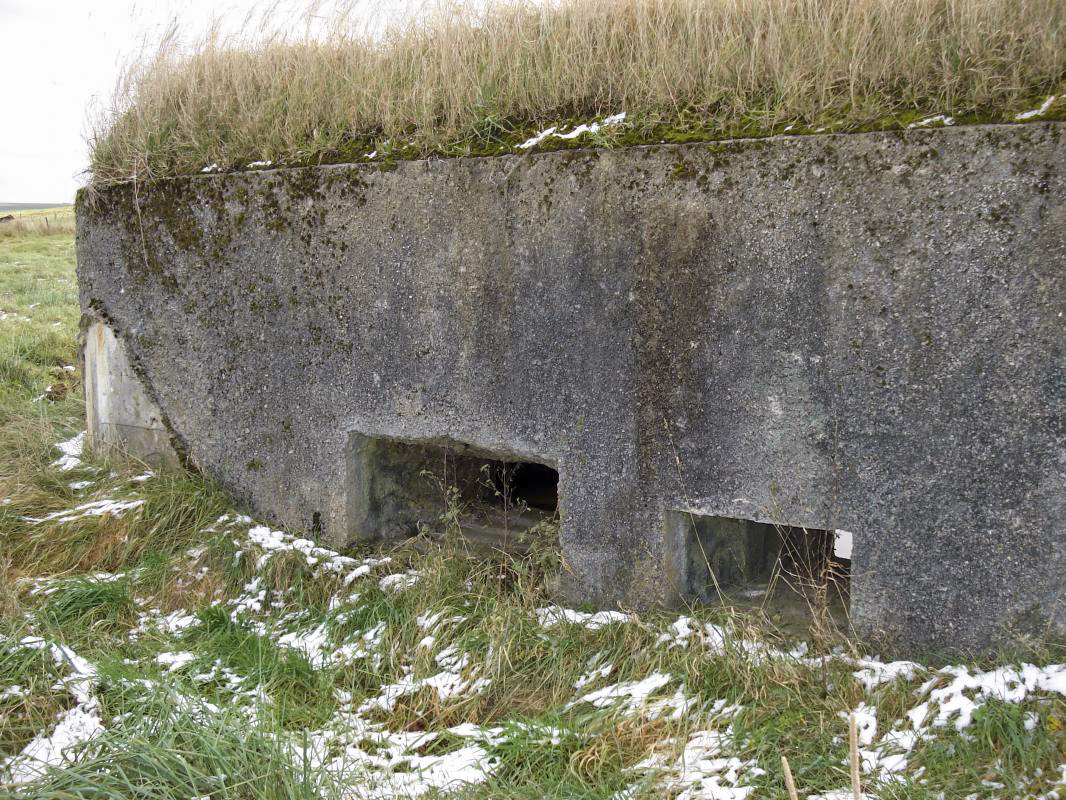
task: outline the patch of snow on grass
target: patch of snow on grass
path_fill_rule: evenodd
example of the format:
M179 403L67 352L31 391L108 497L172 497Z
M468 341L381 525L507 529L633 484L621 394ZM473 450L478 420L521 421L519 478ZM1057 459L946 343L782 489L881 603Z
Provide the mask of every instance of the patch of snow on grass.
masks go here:
M697 731L690 736L681 753L675 760L661 754L654 754L635 765L631 771L654 777L655 787L669 792L687 800L748 800L755 788L743 785L746 780L766 774L753 760L743 760L728 754L735 749L735 741L731 728L724 731L711 730Z
M526 141L518 145L519 148L528 149L533 147L548 137L554 135L558 128L554 126L543 130Z
M596 666L599 660L599 655L590 660L588 671L578 678L574 685L575 690L580 690L593 683L610 675L614 668L614 663L608 663L600 666Z
M184 610L178 610L164 615L156 609L149 609L139 615L137 623L131 632L130 639L134 640L149 632L156 632L171 636L181 633L194 626L199 622L198 618Z
M435 689L439 700L476 695L491 686L490 678L477 677L477 667L473 666L469 654L460 654L455 646L451 646L434 657L442 671L421 679L414 678L410 667L405 667L406 673L398 682L382 686L378 695L365 701L359 708L359 714L378 710L391 713L399 699L414 694L424 687Z
M876 715L877 708L866 703L862 703L852 712L840 712L839 716L847 721L852 713L855 717L858 736L858 742L860 746L868 746L872 744L876 735L877 726Z
M174 673L198 658L194 653L183 651L180 652L164 652L157 655L155 661L158 665L165 667L168 673Z
M71 751L77 746L103 733L105 729L99 715L97 706L94 702L90 704L80 704L62 713L55 728L47 735L39 735L26 745L19 754L8 759L3 764L3 770L7 772L9 782L15 784L26 783L45 774L50 767L59 767L72 760Z
M938 114L921 119L908 125L908 129L927 127L939 124L945 126L952 126L956 123L953 117L942 114Z
M312 745L315 752L308 760L342 786L350 787L340 795L353 800L389 800L396 798L416 798L431 793L444 793L485 782L500 764L482 744L468 744L450 752L438 755L419 755L414 751L436 738L436 733L400 733L378 732L368 726L361 733L365 739L376 745L374 753L365 752L357 745L326 737ZM338 744L342 744L343 752L327 760L325 755L334 752ZM309 755L305 751L294 753L297 763Z
M65 688L74 698L75 706L60 714L57 726L49 733L41 733L26 745L21 752L0 762L0 775L6 774L7 781L14 784L26 783L40 777L51 767L60 767L73 759L78 746L103 733L104 727L99 714L99 704L92 692L96 681L96 671L93 665L62 644L48 642L38 637L25 637L19 642L20 646L31 649L49 649L56 665L70 672L60 680L56 688Z
M1042 116L1048 111L1056 99L1056 95L1049 95L1039 108L1017 114L1014 118L1017 121L1023 121Z
M952 726L960 733L972 724L975 712L989 699L1015 704L1023 703L1034 692L1066 694L1066 665L1054 665L1043 668L1024 663L1019 667L1006 666L987 671L973 671L963 666L947 666L936 671L916 692L920 701L905 713L906 722L897 723L880 739L876 741L876 709L864 703L856 711L860 736L862 771L882 783L898 782L908 768L908 755L920 741L934 738L934 729ZM860 661L865 667L854 675L868 690L901 676L910 679L922 668L912 662L892 662L873 667L878 661Z
M144 504L144 499L121 500L109 499L103 499L82 504L73 508L51 513L41 518L24 517L24 520L33 524L40 524L53 522L62 523L72 522L81 519L96 516L111 515L115 517L121 517L127 512L138 508Z
M389 591L401 591L412 587L417 584L421 576L418 571L412 570L404 573L396 573L387 575L381 578L379 582L379 586L382 590Z
M550 127L540 132L521 144L516 146L521 149L529 149L539 144L549 137L553 137L565 140L570 140L587 133L592 134L596 133L603 128L623 123L626 117L626 111L608 116L601 122L582 123L576 126L571 130L562 134L557 126Z
M382 622L363 633L353 642L343 644L335 650L331 656L331 663L336 664L349 662L363 658L370 658L372 667L376 670L380 668L382 659L381 646L384 636L386 624Z
M898 679L911 680L916 674L924 669L921 665L911 661L904 661L882 662L875 659L859 659L855 665L862 667L853 673L855 680L862 684L867 692L871 692L882 684L891 683Z
M344 585L348 586L356 579L369 573L373 568L391 562L391 557L371 558L360 562L353 558L339 554L331 549L319 546L307 539L293 536L282 531L273 530L263 525L256 525L248 529L246 535L249 541L262 551L256 562L256 569L261 570L273 554L289 552L301 554L306 562L316 575L328 574L332 573L342 578ZM229 522L224 515L216 524ZM242 518L238 518L235 522L240 523Z
M63 454L59 458L50 465L60 471L69 471L83 465L82 458L86 435L84 431L70 439L56 444L55 447Z
M927 696L928 700L907 712L917 730L927 724L933 727L943 727L953 720L955 729L961 732L972 724L974 712L989 698L1012 704L1019 704L1036 691L1066 695L1066 665L1053 665L1043 668L1023 663L1020 667L1004 666L992 670L972 672L965 666L948 666L939 670L918 690L919 696ZM946 680L947 684L937 687Z
M642 680L618 683L587 693L568 705L569 708L582 703L588 703L599 708L606 708L618 705L626 712L634 712L647 705L650 696L673 680L671 675L663 673L653 673Z
M546 629L564 624L580 625L590 630L597 630L609 624L626 623L634 619L631 615L623 612L615 611L604 611L593 613L582 612L557 606L551 606L536 609L537 620L541 627Z
M326 624L322 623L310 631L291 632L283 635L275 641L279 646L296 650L304 654L313 666L320 667L330 663L332 651L329 633Z

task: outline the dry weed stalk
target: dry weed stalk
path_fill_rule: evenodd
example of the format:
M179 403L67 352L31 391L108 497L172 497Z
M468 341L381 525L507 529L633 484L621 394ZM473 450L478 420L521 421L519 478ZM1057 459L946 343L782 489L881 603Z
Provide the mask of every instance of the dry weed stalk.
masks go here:
M858 745L858 729L856 715L852 712L849 716L849 744L851 785L853 796L853 800L862 800L860 773L860 765Z
M798 800L798 794L788 760L784 755L781 759L783 773L787 791L789 796L789 800Z

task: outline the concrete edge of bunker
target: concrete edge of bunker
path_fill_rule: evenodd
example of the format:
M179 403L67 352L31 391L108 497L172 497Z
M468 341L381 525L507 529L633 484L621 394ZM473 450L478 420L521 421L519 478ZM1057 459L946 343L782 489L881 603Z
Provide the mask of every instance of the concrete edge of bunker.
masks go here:
M452 442L499 461L540 463L557 469L564 567L559 592L570 601L605 606L671 605L707 594L690 555L702 537L671 522L680 514L854 533L850 617L858 633L909 649L980 649L1019 635L1066 635L1066 335L1066 156L1061 123L748 140L399 163L394 170L342 165L197 176L107 189L79 208L79 280L85 325L104 324L116 343L103 348L86 336L89 406L115 415L89 425L95 446L161 456L178 441L186 458L267 519L340 543L370 537L427 499L411 486L420 448ZM95 433L108 425L163 431L117 442ZM404 454L384 457L395 442L408 443ZM152 402L116 402L140 391Z

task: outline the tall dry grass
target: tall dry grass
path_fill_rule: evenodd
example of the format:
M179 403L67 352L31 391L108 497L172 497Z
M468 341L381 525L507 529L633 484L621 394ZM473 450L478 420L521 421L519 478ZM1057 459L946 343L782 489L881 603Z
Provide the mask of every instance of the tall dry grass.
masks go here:
M377 28L366 23L358 6L346 6L327 22L288 33L267 14L239 35L223 35L218 27L198 41L183 44L175 30L128 67L94 133L91 172L96 182L197 171L206 164L230 165L260 159L294 162L343 149L358 137L408 137L423 151L442 150L489 125L510 129L622 111L644 121L695 117L723 127L817 121L828 116L857 123L907 111L966 113L1002 108L1057 86L1066 77L1065 4L1062 0L551 0L489 0L475 8L454 0Z

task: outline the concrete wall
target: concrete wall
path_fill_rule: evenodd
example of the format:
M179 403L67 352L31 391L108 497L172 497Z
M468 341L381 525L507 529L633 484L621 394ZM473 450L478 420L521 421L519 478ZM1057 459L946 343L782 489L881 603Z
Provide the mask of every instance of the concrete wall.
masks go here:
M156 466L177 466L181 461L170 443L170 435L158 406L148 395L145 386L134 372L127 356L125 346L108 325L85 315L82 336L82 354L88 437L95 451L115 455L130 455L143 459Z
M854 532L852 613L859 630L910 647L975 647L1023 631L1066 633L1066 328L1066 134L1059 124L1047 124L551 153L533 156L400 163L393 171L346 165L166 180L138 190L117 186L79 207L78 261L86 323L105 323L122 343L179 451L262 515L342 543L358 532L352 435L428 443L454 441L491 453L555 466L559 471L566 595L601 605L672 603L683 583L684 546L666 516L677 511Z

